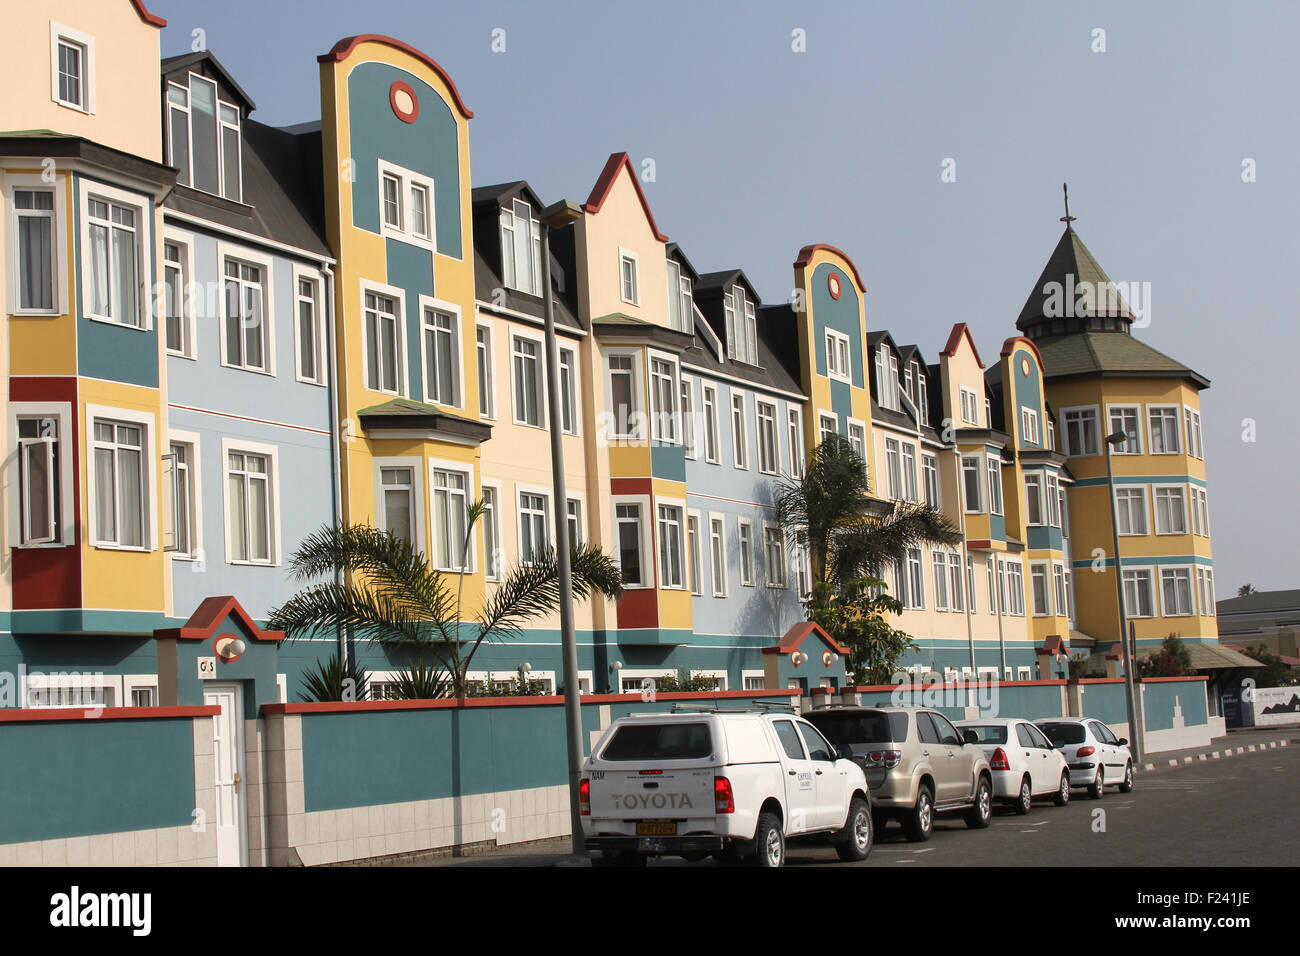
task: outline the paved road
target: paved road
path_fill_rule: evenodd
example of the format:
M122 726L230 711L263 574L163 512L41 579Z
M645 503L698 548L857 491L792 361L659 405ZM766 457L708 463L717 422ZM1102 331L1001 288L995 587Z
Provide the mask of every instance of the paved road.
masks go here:
M1112 786L1099 802L1077 789L1068 807L1058 808L1043 800L1025 817L999 807L989 828L970 831L959 818L938 818L932 839L922 844L907 843L897 823L878 833L874 850L864 865L893 867L990 865L1051 866L1295 866L1300 857L1300 749L1296 745L1138 775L1133 793L1121 794ZM462 866L504 865L511 866L564 865L563 845L439 861L439 865ZM791 866L841 864L830 847L790 846L787 863ZM689 865L679 859L651 860L651 866Z

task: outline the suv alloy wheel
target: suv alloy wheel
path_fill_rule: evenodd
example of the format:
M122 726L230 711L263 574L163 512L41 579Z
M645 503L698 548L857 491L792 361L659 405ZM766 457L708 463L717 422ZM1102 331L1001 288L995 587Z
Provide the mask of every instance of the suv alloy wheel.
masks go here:
M911 811L906 813L903 819L903 823L907 839L913 842L922 842L929 839L933 829L933 796L928 784L922 784L918 789L916 805Z

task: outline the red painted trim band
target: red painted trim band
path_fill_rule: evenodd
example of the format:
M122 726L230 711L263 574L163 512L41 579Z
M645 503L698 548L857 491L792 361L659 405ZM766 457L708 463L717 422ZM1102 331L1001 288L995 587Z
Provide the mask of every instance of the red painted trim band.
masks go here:
M161 28L166 26L167 20L149 12L145 6L143 0L131 0L133 6L143 21L151 25Z
M900 688L910 690L926 690L938 688L947 689L967 689L986 686L1011 687L1042 686L1065 686L1069 681L1059 679L1047 680L1012 681L979 681L971 679L960 683L954 682L893 685L877 685L846 687L843 692L870 692L893 691Z
M944 348L939 354L949 356L955 355L957 344L963 336L967 339L976 360L982 370L986 367L980 357L972 335L966 323L955 323Z
M68 708L28 708L0 709L0 723L35 722L47 722L88 719L92 720L192 718L214 716L220 713L220 706L204 706L132 707L120 707L96 709L92 707Z
M340 62L347 58L360 43L371 42L383 44L411 55L433 70L446 85L451 93L457 108L466 119L471 119L475 115L464 104L456 86L444 69L425 53L399 40L379 34L364 34L340 39L329 52L318 57L318 62Z
M800 251L794 263L794 268L806 267L810 262L815 252L821 250L829 252L839 257L847 264L853 275L860 293L865 293L866 289L856 266L846 253L834 246L822 243L805 245Z
M261 705L262 716L393 711L511 706L554 706L563 704L565 698L561 696L536 696L532 697L494 697L397 701L321 702L307 702ZM797 697L800 692L791 688L771 691L668 692L655 694L655 700L684 701L706 701L718 699ZM620 694L582 695L580 701L584 704L598 704L642 701L640 693Z

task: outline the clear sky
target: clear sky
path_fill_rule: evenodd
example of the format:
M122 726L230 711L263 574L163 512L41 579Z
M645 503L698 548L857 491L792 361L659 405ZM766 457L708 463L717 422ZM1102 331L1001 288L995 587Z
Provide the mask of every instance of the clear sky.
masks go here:
M148 8L170 20L161 40L164 56L189 51L194 28L258 105L254 119L281 126L319 118L318 56L346 35L383 32L423 49L446 69L471 110L471 170L475 186L527 178L544 200L585 199L609 152L628 150L636 163L653 158L656 178L644 186L659 225L703 271L742 266L768 303L786 299L797 249L810 241L837 244L855 261L867 287L868 328L887 328L934 363L953 321L967 321L985 358L996 354L1061 232L1061 183L1068 180L1076 230L1114 280L1151 283L1151 322L1138 336L1210 378L1213 387L1202 396L1217 588L1223 598L1247 581L1262 589L1299 587L1300 518L1292 497L1300 427L1292 404L1299 374L1297 307L1282 279L1300 267L1297 106L1300 3L818 3L420 2L401 0L148 0ZM955 160L956 182L940 181L946 159ZM794 30L804 30L806 52L793 52ZM1242 182L1245 160L1254 160L1256 182ZM1254 420L1255 441L1243 441L1244 419ZM504 30L505 52L494 52L494 30Z

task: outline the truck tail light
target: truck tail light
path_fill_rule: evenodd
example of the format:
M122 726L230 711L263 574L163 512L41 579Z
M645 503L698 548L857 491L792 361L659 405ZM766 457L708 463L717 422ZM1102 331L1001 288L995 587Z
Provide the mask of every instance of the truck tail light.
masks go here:
M1079 748L1076 752L1076 757L1084 757L1093 755L1096 751L1094 746L1088 745Z
M727 777L715 777L714 785L715 799L715 812L719 814L735 814L735 802L732 787Z
M1010 769L1007 754L1001 747L996 747L990 760L990 768L993 770L1000 770L1005 771Z
M871 751L866 756L866 766L871 767L883 767L891 769L897 766L901 760L901 751L897 750L884 750L882 751Z
M589 778L583 778L580 783L579 794L579 807L581 816L589 816L591 812L590 795L590 782Z

